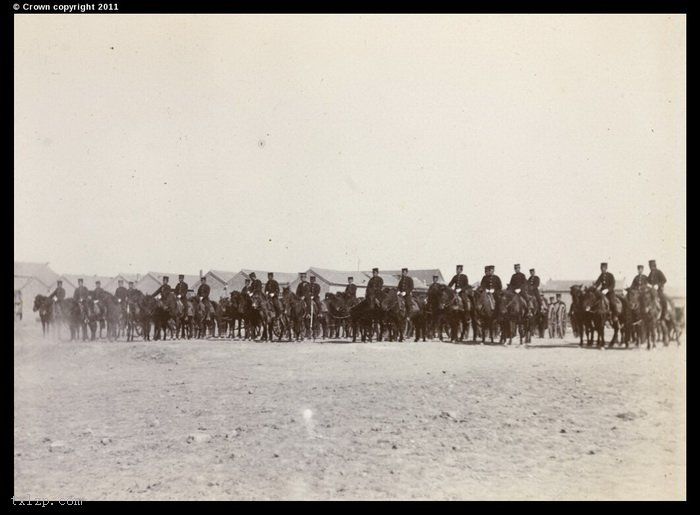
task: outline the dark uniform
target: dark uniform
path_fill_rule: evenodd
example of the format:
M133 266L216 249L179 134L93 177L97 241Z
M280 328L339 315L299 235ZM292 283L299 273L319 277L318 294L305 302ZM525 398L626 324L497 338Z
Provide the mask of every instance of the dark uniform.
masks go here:
M401 298L403 303L405 312L408 314L410 310L410 304L412 292L414 288L414 284L413 279L409 276L403 276L403 274L399 280L397 289L399 294L399 298Z
M369 299L371 303L371 307L373 307L376 300L379 296L382 290L383 286L383 279L378 275L370 278L367 284L366 291L366 299Z
M311 292L311 284L306 280L304 279L298 284L296 292L297 297L302 298L310 298Z
M540 278L536 275L532 275L527 279L528 293L535 296L538 306L541 309L542 301L539 290L540 282Z
M280 298L279 300L280 293L280 289L279 284L274 278L269 278L266 284L264 289L265 293L272 301L273 306L276 314L278 317L281 311Z
M654 261L650 261L650 267L652 267L649 274L648 279L649 284L653 287L657 287L659 294L660 301L661 305L661 317L664 319L667 311L667 304L665 295L663 293L665 285L667 281L665 276L662 271L657 269Z
M464 290L468 289L470 286L467 275L463 273L458 273L460 274L455 274L448 284L448 287L451 288L455 286L459 289Z
M79 285L75 290L74 292L73 299L81 303L88 298L89 294L88 288L83 285Z
M241 291L241 294L245 295L251 293L250 286L248 285L244 285Z
M161 297L165 298L169 296L172 292L172 290L171 286L167 283L163 283L153 294L154 297L158 296L156 295L161 295Z
M138 290L134 288L130 285L130 286L127 290L126 297L129 302L137 302L139 297L139 290Z
M653 287L658 285L658 291L663 294L664 286L667 281L665 276L662 271L656 269L652 269L649 274L648 279L649 284Z
M251 283L249 290L251 292L255 294L256 293L261 293L263 292L263 288L261 280L254 278Z
M594 284L595 287L600 287L601 291L606 289L608 290L606 295L610 303L610 307L612 311L616 312L615 291L614 292L615 284L615 279L612 273L605 271L600 274L598 278Z
M348 295L353 298L357 298L356 297L357 286L353 283L349 283L346 287L345 292Z
M118 286L116 290L114 295L116 300L121 303L125 302L127 296L127 292L128 290L123 286Z
M174 289L175 294L184 304L187 300L187 296L189 288L188 284L184 280L177 283Z
M492 289L498 292L502 290L502 283L498 275L493 274L493 275L486 274L482 279L480 285L482 289L488 290Z
M207 284L202 282L198 288L197 293L197 297L199 297L201 302L203 302L207 310L211 311L212 306L211 305L209 298L211 287Z
M55 300L60 301L64 300L65 298L65 291L63 287L61 286L57 286L55 290L49 296L49 298L55 298Z
M311 294L314 304L315 314L320 314L321 310L320 295L321 290L320 285L314 281L310 283L310 288Z
M641 274L636 275L633 280L630 287L632 289L639 289L650 284L647 276L642 273L639 273Z
M509 289L513 291L520 289L524 291L524 286L528 283L526 276L521 272L515 272L511 277L509 284Z
M104 292L104 291L101 286L102 285L98 285L93 292L93 298L97 300L102 300Z

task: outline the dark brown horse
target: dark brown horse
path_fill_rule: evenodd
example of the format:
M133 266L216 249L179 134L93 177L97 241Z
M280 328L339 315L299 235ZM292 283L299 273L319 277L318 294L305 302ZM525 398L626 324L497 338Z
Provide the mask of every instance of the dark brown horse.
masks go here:
M593 323L591 313L585 310L584 299L585 288L581 285L572 285L570 289L572 300L570 311L571 322L574 333L579 335L580 341L580 346L584 346L584 336L589 346L593 343Z
M294 293L285 287L282 294L282 306L285 329L285 333L289 341L295 340L300 342L304 337L304 324L306 313L306 303Z
M49 335L50 326L52 322L52 314L53 312L52 307L53 301L46 296L40 294L35 296L33 307L33 312L39 312L40 319L42 326L42 333L45 338Z
M507 339L507 345L512 344L513 337L518 333L521 346L524 338L526 343L530 343L529 322L529 313L530 307L527 300L517 293L509 290L503 290L498 307L498 317L501 327L501 335L500 342L505 344Z
M618 314L623 312L623 307L622 300L616 296L615 299L616 304L615 310L611 307L607 296L595 287L592 286L585 289L583 295L583 305L585 312L590 315L594 330L597 334L597 346L602 348L605 344L605 338L604 331L606 322L610 323L613 329L614 333L609 345L611 347L618 342L618 336L620 327Z
M489 333L491 343L494 343L494 333L497 328L497 322L496 299L495 295L482 288L477 288L474 293L476 311L481 330L482 344L485 343L487 329Z

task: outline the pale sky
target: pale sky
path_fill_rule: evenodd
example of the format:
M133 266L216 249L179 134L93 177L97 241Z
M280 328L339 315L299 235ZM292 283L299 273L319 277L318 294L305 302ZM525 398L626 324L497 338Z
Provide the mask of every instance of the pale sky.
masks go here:
M501 278L509 279L514 262L536 270L542 279L596 279L601 261L609 261L611 272L630 281L638 265L655 258L673 286L685 283L686 183L686 18L680 15L522 16L448 15L444 16L62 15L15 15L15 85L14 256L19 261L48 261L58 273L106 274L155 270L189 273L247 268L296 272L314 266L343 270L416 268L440 268L448 278L461 263L472 281L482 277L484 265L493 264Z

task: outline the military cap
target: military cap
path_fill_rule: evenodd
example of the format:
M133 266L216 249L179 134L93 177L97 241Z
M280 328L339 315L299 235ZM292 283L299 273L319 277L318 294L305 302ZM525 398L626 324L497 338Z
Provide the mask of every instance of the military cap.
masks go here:
M649 260L649 265L652 266L656 266L656 261L654 260Z
M432 278L435 279L439 279L439 275L433 275Z
M185 275L184 277L184 274L179 274L178 277L180 279L184 279Z
M199 279L203 282L206 282L206 276L203 276Z
M101 285L101 281L99 280L98 280L94 283L97 285Z
M514 264L514 267L519 267L522 265L518 264Z
M404 272L408 272L408 269L406 268L402 268L401 270L402 274Z
M57 280L57 284L60 285L62 284L62 280Z
M559 294L558 292L556 295L557 298L560 298L561 296L560 292Z
M164 276L161 278L165 281L169 281L169 277L168 276Z
M531 272L535 272L535 270L536 269L532 268L528 270Z
M603 262L599 265L602 267L604 266L607 267L608 265L608 263L607 262Z
M493 265L489 265L487 268L491 270L495 270L495 266Z
M118 284L123 283L123 279L118 279Z
M637 269L643 269L644 267L644 265L637 265Z
M256 276L255 272L251 272L249 275L249 277L254 278L256 278Z
M129 286L130 285L133 285L134 283L134 281L128 281Z
M82 283L83 281L82 277L81 279L80 277L78 280L79 283Z
M346 279L350 280L354 280L354 277L352 276L350 276Z
M316 278L313 274L310 278L310 280L315 280Z
M274 275L273 272L269 272L267 273L268 277L272 277Z
M306 276L306 272L300 272L299 274L300 278L302 276Z
M463 269L463 265L459 264L461 265L456 265L456 268Z
M373 267L372 272L377 272L378 274L379 270L378 268L374 268Z

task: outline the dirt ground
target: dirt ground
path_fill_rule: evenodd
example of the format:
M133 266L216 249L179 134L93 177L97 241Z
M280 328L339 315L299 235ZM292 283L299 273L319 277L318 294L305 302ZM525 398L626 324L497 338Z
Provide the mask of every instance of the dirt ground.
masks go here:
M261 343L231 341L71 343L43 340L36 325L19 324L14 331L14 493L16 497L146 500L416 499L465 500L514 499L686 499L685 343L655 350L597 350L578 347L573 340L534 340L529 347L440 343L349 343L345 342Z

